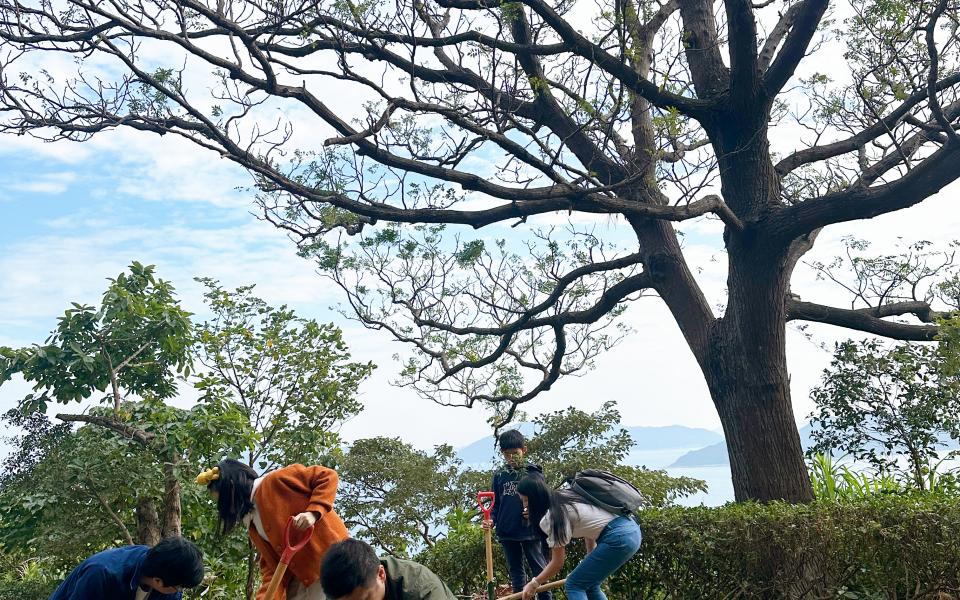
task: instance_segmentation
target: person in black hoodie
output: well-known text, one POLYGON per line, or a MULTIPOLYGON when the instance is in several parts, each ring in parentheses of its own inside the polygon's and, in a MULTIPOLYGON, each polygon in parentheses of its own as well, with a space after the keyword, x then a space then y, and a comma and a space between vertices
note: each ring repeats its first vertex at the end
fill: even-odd
MULTIPOLYGON (((539 528, 530 523, 526 513, 526 509, 516 491, 517 482, 525 476, 543 477, 541 466, 524 461, 527 449, 524 436, 517 429, 503 432, 499 438, 500 451, 505 460, 505 466, 494 474, 492 485, 495 498, 490 520, 483 523, 485 529, 494 527, 499 541, 503 547, 514 592, 521 592, 529 580, 524 564, 525 559, 531 573, 540 573, 547 564, 544 537, 539 528)), ((552 600, 552 595, 548 590, 537 594, 537 600, 552 600)))

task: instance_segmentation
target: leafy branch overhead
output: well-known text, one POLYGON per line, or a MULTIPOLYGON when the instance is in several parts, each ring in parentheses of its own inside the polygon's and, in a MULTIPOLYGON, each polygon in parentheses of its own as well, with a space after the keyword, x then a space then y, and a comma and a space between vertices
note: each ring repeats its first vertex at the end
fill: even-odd
POLYGON ((738 498, 809 500, 812 496, 792 413, 785 345, 786 321, 815 321, 902 339, 933 339, 931 324, 890 323, 894 318, 944 310, 928 303, 852 309, 818 304, 790 284, 795 269, 824 227, 887 214, 922 203, 959 177, 960 8, 951 0, 724 0, 611 0, 588 5, 556 0, 306 1, 214 0, 70 1, 68 8, 0 0, 0 38, 10 50, 0 62, 0 130, 52 140, 84 140, 119 127, 189 141, 249 170, 263 217, 281 229, 342 289, 352 312, 365 326, 386 331, 410 346, 399 381, 439 403, 502 403, 504 418, 569 375, 581 373, 625 335, 623 312, 640 295, 657 296, 669 311, 700 369, 725 428, 738 498), (726 296, 715 310, 673 224, 700 218, 718 222, 715 244, 726 252, 726 296), (78 60, 78 75, 65 79, 51 74, 60 60, 78 60), (812 59, 829 55, 830 73, 814 72, 812 59))

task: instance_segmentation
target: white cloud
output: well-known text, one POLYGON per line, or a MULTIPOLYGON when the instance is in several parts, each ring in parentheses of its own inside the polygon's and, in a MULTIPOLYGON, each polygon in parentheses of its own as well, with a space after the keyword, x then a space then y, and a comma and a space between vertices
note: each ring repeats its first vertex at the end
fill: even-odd
POLYGON ((40 194, 60 194, 67 190, 70 185, 76 178, 76 173, 72 172, 61 172, 59 173, 45 173, 31 178, 29 175, 17 177, 17 181, 6 183, 5 187, 11 191, 40 194))
POLYGON ((17 156, 21 157, 30 156, 45 159, 51 159, 69 165, 73 165, 81 163, 89 158, 93 152, 89 146, 80 143, 63 141, 52 143, 46 142, 31 136, 5 136, 3 142, 0 146, 0 156, 17 156))

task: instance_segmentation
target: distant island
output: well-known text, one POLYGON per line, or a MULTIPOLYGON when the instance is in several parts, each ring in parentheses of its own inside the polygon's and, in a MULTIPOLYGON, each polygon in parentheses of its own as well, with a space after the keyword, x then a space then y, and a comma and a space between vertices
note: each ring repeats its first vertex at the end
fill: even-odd
MULTIPOLYGON (((683 468, 728 465, 729 461, 725 441, 717 443, 685 453, 667 468, 683 468)), ((811 436, 813 425, 807 424, 799 430, 802 448, 805 452, 814 444, 811 436)), ((955 449, 959 446, 945 434, 941 436, 941 444, 944 449, 955 449)))
MULTIPOLYGON (((668 468, 681 468, 729 465, 729 460, 725 440, 720 442, 688 452, 679 457, 675 462, 671 464, 668 468)), ((808 424, 799 430, 802 446, 805 452, 812 445, 811 434, 812 426, 808 424)))
MULTIPOLYGON (((625 427, 633 439, 635 444, 630 453, 637 452, 668 450, 688 450, 666 468, 688 468, 720 466, 729 464, 726 444, 721 433, 701 428, 695 428, 677 425, 655 427, 647 426, 625 427)), ((459 449, 456 454, 466 464, 481 464, 495 462, 499 459, 494 448, 493 435, 480 439, 459 449)), ((806 423, 799 431, 804 452, 814 444, 811 438, 812 425, 806 423)), ((528 436, 534 435, 534 425, 530 423, 519 423, 514 426, 528 436)), ((944 446, 950 448, 959 447, 944 436, 944 446)))

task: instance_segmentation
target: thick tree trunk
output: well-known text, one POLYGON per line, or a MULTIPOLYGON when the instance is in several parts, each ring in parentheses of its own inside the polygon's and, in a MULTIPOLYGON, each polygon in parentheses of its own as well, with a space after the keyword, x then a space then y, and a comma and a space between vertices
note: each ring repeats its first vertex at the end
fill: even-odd
POLYGON ((812 489, 805 463, 792 405, 785 347, 786 304, 791 268, 785 248, 769 245, 752 238, 749 232, 731 236, 728 245, 730 272, 728 279, 728 305, 724 318, 718 321, 712 333, 706 378, 725 431, 736 500, 746 500, 803 502, 813 500, 812 489))
POLYGON ((782 385, 771 385, 761 381, 762 376, 739 381, 731 381, 719 386, 714 395, 726 439, 736 501, 744 500, 804 502, 812 500, 812 488, 803 458, 802 449, 786 382, 782 385))
POLYGON ((137 543, 149 546, 155 546, 161 539, 161 531, 158 513, 154 500, 148 497, 141 497, 138 501, 136 510, 137 526, 137 543))
POLYGON ((179 461, 179 453, 172 452, 170 458, 164 464, 164 484, 162 537, 181 536, 181 487, 176 474, 176 468, 179 461))

